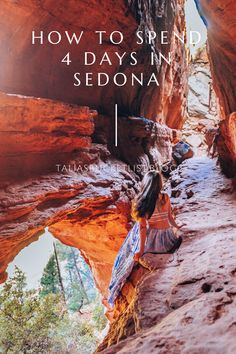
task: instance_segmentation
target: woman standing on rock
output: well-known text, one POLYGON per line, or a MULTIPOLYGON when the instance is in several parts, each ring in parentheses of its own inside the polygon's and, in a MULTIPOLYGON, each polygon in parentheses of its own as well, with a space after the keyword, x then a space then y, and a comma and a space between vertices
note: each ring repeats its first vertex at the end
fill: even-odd
POLYGON ((156 171, 149 171, 143 178, 140 191, 133 202, 132 214, 136 222, 126 238, 118 254, 113 267, 111 283, 109 287, 110 295, 108 301, 112 306, 115 299, 119 293, 131 271, 136 260, 147 269, 155 269, 156 254, 174 253, 179 248, 182 241, 182 237, 177 237, 172 227, 179 229, 185 224, 179 225, 174 220, 171 210, 170 196, 162 191, 162 181, 161 174, 156 171))

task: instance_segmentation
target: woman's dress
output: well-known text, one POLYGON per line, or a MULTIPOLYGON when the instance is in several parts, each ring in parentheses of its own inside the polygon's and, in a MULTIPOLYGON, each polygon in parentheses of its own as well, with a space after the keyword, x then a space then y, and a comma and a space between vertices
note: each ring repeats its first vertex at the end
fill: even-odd
MULTIPOLYGON (((135 254, 139 251, 140 239, 140 225, 137 221, 129 232, 115 260, 113 267, 111 281, 109 287, 109 294, 108 301, 111 306, 113 306, 115 300, 119 294, 127 278, 130 274, 133 268, 135 262, 133 258, 135 254)), ((183 239, 176 237, 172 228, 164 229, 159 229, 153 228, 149 225, 147 229, 147 235, 145 244, 144 251, 142 258, 145 258, 145 255, 150 254, 159 254, 174 253, 179 247, 183 239)), ((157 216, 154 214, 151 219, 156 221, 157 216)), ((167 216, 163 214, 164 215, 159 215, 159 219, 167 216)), ((145 264, 145 260, 143 263, 145 264)))

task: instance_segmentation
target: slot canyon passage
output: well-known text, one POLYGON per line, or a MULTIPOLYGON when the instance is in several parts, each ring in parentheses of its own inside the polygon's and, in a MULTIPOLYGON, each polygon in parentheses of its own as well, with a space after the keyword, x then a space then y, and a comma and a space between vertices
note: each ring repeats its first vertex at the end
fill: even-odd
MULTIPOLYGON (((172 174, 166 184, 178 219, 188 224, 182 231, 183 241, 177 257, 161 256, 159 269, 150 274, 140 266, 136 266, 123 288, 113 311, 106 310, 111 321, 110 330, 97 350, 104 353, 236 353, 236 267, 235 263, 236 241, 235 229, 236 123, 236 83, 235 72, 236 48, 235 41, 236 4, 233 0, 221 1, 196 0, 196 6, 207 28, 207 53, 204 48, 190 64, 189 52, 182 45, 168 45, 174 59, 170 66, 164 62, 155 68, 160 85, 140 88, 126 86, 121 88, 111 85, 102 89, 97 87, 73 88, 70 75, 77 70, 75 61, 67 69, 57 63, 66 50, 65 45, 56 46, 32 47, 30 39, 32 29, 80 31, 87 27, 90 38, 79 47, 73 44, 69 50, 76 55, 92 48, 98 54, 104 50, 111 51, 118 50, 107 40, 104 47, 98 46, 93 33, 102 25, 109 32, 115 29, 123 32, 126 40, 118 49, 129 53, 137 49, 140 62, 134 70, 148 76, 152 70, 147 61, 147 53, 161 49, 157 38, 150 47, 147 43, 136 49, 132 35, 137 29, 176 32, 185 31, 184 0, 137 1, 109 0, 103 2, 89 1, 58 0, 57 5, 51 0, 14 2, 6 0, 1 4, 0 43, 1 62, 0 75, 0 179, 1 183, 0 200, 0 261, 1 283, 7 279, 6 267, 22 249, 40 237, 46 227, 62 243, 78 248, 91 269, 105 306, 112 266, 116 255, 132 223, 130 215, 131 201, 137 191, 142 174, 137 168, 140 164, 147 169, 153 164, 170 162, 174 138, 182 133, 195 150, 195 156, 183 162, 172 174), (216 126, 220 128, 216 144, 218 157, 214 159, 207 157, 203 141, 204 130, 216 126), (114 131, 113 108, 118 103, 118 146, 114 146, 114 131)), ((126 63, 121 67, 109 66, 106 71, 110 76, 119 71, 130 75, 130 68, 126 63)), ((94 67, 96 73, 100 68, 94 67)))

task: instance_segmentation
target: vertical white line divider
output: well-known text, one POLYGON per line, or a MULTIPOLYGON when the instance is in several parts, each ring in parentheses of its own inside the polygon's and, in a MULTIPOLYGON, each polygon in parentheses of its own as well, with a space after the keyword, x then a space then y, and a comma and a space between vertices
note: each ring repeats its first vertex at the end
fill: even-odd
POLYGON ((117 137, 118 135, 118 123, 117 125, 118 121, 117 122, 118 118, 118 108, 116 103, 115 106, 115 145, 117 148, 118 142, 116 141, 118 141, 117 137))

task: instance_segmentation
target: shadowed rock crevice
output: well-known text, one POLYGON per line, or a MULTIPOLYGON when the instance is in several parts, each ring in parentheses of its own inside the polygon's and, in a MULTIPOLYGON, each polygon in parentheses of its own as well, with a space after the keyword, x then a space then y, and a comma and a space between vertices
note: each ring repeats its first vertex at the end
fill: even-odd
POLYGON ((151 165, 154 168, 161 168, 161 165, 172 160, 172 146, 174 138, 181 133, 176 130, 171 129, 163 124, 157 123, 142 117, 118 117, 117 126, 117 143, 115 146, 115 127, 113 122, 110 122, 110 118, 106 116, 99 116, 99 118, 95 120, 95 131, 93 135, 93 141, 107 145, 113 156, 129 165, 131 170, 132 170, 138 175, 144 175, 151 165))
POLYGON ((234 25, 236 18, 236 4, 234 0, 226 1, 218 0, 214 2, 210 2, 206 0, 195 0, 200 14, 207 25, 208 37, 208 50, 214 87, 216 94, 220 101, 221 110, 220 137, 217 142, 219 155, 219 160, 223 171, 228 177, 232 177, 236 175, 236 118, 236 83, 235 68, 236 52, 235 43, 236 29, 234 25))

